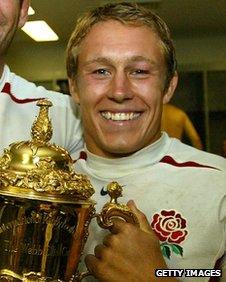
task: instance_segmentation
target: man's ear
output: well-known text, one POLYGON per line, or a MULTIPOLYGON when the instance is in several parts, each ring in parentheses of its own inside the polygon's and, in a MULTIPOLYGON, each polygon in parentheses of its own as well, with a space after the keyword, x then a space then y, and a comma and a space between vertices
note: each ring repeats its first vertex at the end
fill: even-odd
POLYGON ((28 16, 28 11, 30 4, 30 0, 22 0, 20 8, 20 13, 19 17, 18 28, 19 28, 23 27, 27 20, 28 16))
POLYGON ((71 78, 68 78, 69 86, 70 93, 74 100, 77 104, 80 104, 80 99, 78 93, 78 89, 76 80, 71 78))
POLYGON ((177 85, 178 81, 178 75, 176 71, 175 73, 169 84, 168 88, 164 94, 163 99, 163 104, 164 104, 168 103, 171 99, 173 95, 177 85))

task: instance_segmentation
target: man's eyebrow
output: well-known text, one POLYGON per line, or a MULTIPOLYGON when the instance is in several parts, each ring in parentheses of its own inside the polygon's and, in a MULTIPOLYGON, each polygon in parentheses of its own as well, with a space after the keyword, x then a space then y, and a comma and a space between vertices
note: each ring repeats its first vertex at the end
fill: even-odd
MULTIPOLYGON (((137 62, 143 62, 147 63, 151 65, 158 65, 158 63, 151 59, 147 57, 138 55, 136 56, 134 56, 126 58, 126 60, 127 64, 137 62)), ((113 58, 101 57, 95 57, 95 58, 88 60, 84 63, 84 66, 87 66, 94 63, 107 64, 113 64, 114 62, 115 61, 111 59, 113 58)), ((118 62, 120 62, 119 60, 118 62)))
POLYGON ((144 62, 148 63, 152 65, 156 65, 157 63, 153 60, 151 60, 151 59, 144 56, 140 56, 141 55, 137 56, 134 56, 128 59, 128 62, 144 62))
POLYGON ((133 56, 130 58, 128 59, 131 61, 149 61, 147 62, 151 61, 150 62, 152 61, 148 58, 147 57, 138 55, 139 56, 133 56))
POLYGON ((85 62, 84 65, 86 66, 94 63, 98 63, 107 64, 111 63, 111 60, 105 57, 97 57, 95 58, 94 58, 85 62))

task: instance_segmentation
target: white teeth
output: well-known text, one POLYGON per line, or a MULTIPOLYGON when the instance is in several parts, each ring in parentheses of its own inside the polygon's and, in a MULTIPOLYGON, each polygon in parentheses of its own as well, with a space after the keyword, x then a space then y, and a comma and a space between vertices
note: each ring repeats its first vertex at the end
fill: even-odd
POLYGON ((101 112, 101 114, 104 118, 108 120, 119 121, 123 121, 132 120, 137 118, 142 114, 135 112, 137 113, 117 113, 105 112, 101 112))

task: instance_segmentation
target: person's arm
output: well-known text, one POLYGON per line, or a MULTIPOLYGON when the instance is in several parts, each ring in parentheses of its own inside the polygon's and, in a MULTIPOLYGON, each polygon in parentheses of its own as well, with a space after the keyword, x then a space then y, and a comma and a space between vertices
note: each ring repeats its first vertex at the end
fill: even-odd
POLYGON ((92 275, 102 282, 125 281, 131 282, 133 281, 146 282, 155 281, 172 282, 177 280, 173 278, 159 278, 155 277, 155 269, 167 269, 167 266, 162 255, 158 239, 152 230, 144 214, 138 210, 134 204, 130 202, 129 206, 138 218, 140 224, 140 228, 128 223, 121 221, 115 221, 113 226, 111 229, 111 234, 107 235, 103 241, 103 244, 95 247, 95 255, 87 255, 85 261, 88 268, 92 275))
POLYGON ((190 139, 192 146, 196 148, 201 150, 203 149, 203 145, 202 144, 201 139, 198 134, 194 126, 188 116, 185 113, 184 130, 184 131, 187 137, 190 139))

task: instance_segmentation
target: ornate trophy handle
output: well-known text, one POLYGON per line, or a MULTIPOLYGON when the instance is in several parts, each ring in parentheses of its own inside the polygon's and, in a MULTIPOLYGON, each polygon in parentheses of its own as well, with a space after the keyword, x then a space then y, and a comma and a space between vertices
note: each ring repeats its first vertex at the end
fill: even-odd
MULTIPOLYGON (((120 219, 132 224, 139 226, 139 223, 137 218, 134 213, 130 210, 128 206, 124 204, 119 204, 117 201, 118 197, 122 197, 122 186, 120 185, 116 182, 112 182, 107 185, 107 191, 110 197, 110 202, 104 205, 100 214, 96 214, 95 217, 97 218, 97 222, 100 227, 104 229, 109 229, 113 224, 113 219, 120 219)), ((80 281, 84 278, 88 276, 93 275, 88 271, 86 271, 79 274, 77 274, 74 281, 80 281)))
POLYGON ((118 198, 122 196, 122 186, 120 185, 116 182, 112 182, 107 185, 107 191, 110 197, 110 202, 105 204, 100 214, 96 215, 99 226, 105 229, 109 229, 113 224, 112 219, 117 218, 121 219, 129 223, 131 223, 139 226, 138 220, 137 218, 127 205, 123 204, 119 204, 117 201, 118 198))

